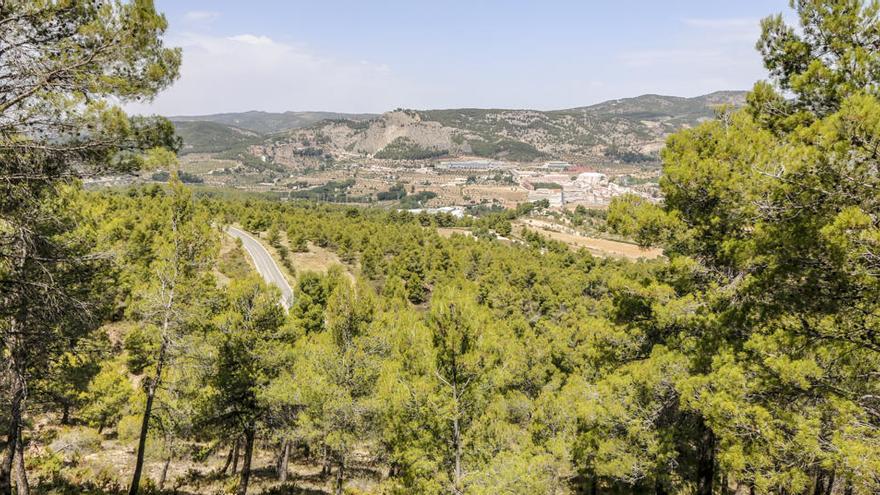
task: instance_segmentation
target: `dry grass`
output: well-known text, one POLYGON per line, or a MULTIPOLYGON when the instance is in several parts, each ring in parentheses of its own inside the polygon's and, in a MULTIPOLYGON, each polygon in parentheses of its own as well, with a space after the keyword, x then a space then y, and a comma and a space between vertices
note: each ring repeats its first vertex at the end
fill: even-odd
POLYGON ((291 253, 294 265, 298 271, 303 272, 307 271, 321 273, 327 273, 330 268, 336 265, 342 266, 345 273, 352 282, 355 278, 355 267, 349 265, 345 263, 333 252, 325 248, 320 247, 310 242, 308 246, 309 251, 304 253, 291 253))
MULTIPOLYGON (((195 462, 187 458, 173 459, 169 466, 165 487, 181 494, 213 494, 228 493, 228 489, 237 481, 238 474, 219 475, 228 454, 228 446, 223 446, 203 461, 195 462)), ((126 487, 132 474, 136 452, 134 447, 114 439, 106 439, 101 442, 100 450, 83 456, 77 462, 77 468, 82 473, 107 473, 121 487, 126 487)), ((332 493, 333 475, 321 477, 321 466, 309 460, 291 458, 288 468, 288 486, 294 486, 300 490, 289 493, 300 493, 327 494, 332 493)), ((275 453, 269 444, 258 444, 254 454, 249 492, 258 494, 268 489, 280 486, 275 469, 275 453)), ((367 465, 353 465, 348 470, 354 476, 346 485, 369 489, 375 488, 377 478, 382 475, 367 465)), ((155 482, 160 478, 165 462, 161 459, 147 457, 144 466, 144 476, 155 482)))
MULTIPOLYGON (((285 232, 279 232, 281 239, 281 244, 288 248, 288 255, 297 273, 308 272, 327 273, 332 266, 339 265, 343 267, 350 278, 354 280, 353 268, 345 263, 333 252, 309 242, 308 247, 308 252, 301 253, 290 250, 290 244, 285 232)), ((277 250, 266 241, 266 233, 262 232, 258 238, 276 262, 292 288, 296 286, 297 276, 285 267, 277 250)))
POLYGON ((654 259, 663 255, 662 249, 653 248, 643 249, 634 244, 604 239, 594 238, 584 236, 562 231, 564 227, 548 222, 530 219, 515 221, 515 231, 518 235, 525 226, 550 238, 564 243, 576 249, 585 248, 597 256, 636 259, 654 259))
POLYGON ((468 229, 464 228, 450 228, 438 227, 436 230, 439 235, 445 238, 448 238, 456 234, 467 236, 473 236, 472 232, 468 229))
POLYGON ((322 273, 326 273, 332 266, 337 265, 345 266, 336 254, 329 250, 318 246, 310 242, 308 245, 308 252, 302 253, 292 253, 293 263, 300 271, 308 271, 322 273))
POLYGON ((239 163, 235 161, 211 158, 210 155, 200 154, 190 154, 183 156, 180 160, 180 169, 186 172, 198 174, 204 174, 214 170, 234 167, 239 163))
POLYGON ((222 286, 228 285, 230 279, 245 276, 250 273, 256 273, 256 269, 251 258, 239 245, 235 238, 225 233, 220 237, 220 247, 217 262, 213 270, 219 284, 222 286))

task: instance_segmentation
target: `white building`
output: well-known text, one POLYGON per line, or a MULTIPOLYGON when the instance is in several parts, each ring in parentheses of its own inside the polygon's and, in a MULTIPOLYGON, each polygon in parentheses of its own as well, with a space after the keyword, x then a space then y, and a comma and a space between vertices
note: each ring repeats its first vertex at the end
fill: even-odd
POLYGON ((465 215, 465 211, 463 207, 455 206, 443 206, 445 207, 431 208, 427 208, 413 209, 405 210, 410 213, 417 214, 424 212, 430 214, 445 213, 457 218, 461 218, 465 215))
POLYGON ((574 182, 581 184, 588 185, 596 185, 607 181, 606 175, 598 172, 585 172, 578 175, 574 182))

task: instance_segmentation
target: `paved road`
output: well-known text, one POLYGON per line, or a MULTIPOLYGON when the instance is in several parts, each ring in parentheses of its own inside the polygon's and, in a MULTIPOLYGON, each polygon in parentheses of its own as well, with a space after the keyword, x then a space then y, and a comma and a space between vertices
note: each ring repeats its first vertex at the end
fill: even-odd
POLYGON ((243 246, 251 257, 256 267, 258 272, 264 279, 268 283, 276 286, 280 289, 282 297, 281 302, 284 307, 288 309, 292 306, 293 296, 292 290, 277 264, 272 257, 259 241, 247 233, 239 229, 230 226, 227 231, 231 236, 236 238, 241 239, 243 246))

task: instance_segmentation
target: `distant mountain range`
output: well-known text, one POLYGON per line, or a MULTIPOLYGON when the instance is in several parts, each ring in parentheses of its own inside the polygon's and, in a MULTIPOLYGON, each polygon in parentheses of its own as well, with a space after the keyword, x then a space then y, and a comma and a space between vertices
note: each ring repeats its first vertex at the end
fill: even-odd
POLYGON ((314 163, 316 159, 371 158, 393 160, 416 160, 463 155, 520 161, 547 159, 563 159, 577 161, 633 162, 655 162, 668 134, 712 118, 717 107, 723 105, 742 106, 746 93, 742 91, 723 91, 691 98, 650 95, 608 101, 594 105, 563 110, 547 111, 499 109, 397 110, 381 114, 348 114, 325 112, 251 112, 179 117, 171 117, 185 143, 184 152, 218 153, 234 149, 247 149, 270 160, 276 164, 295 168, 314 163))
POLYGON ((373 119, 379 116, 378 114, 357 114, 326 112, 302 112, 290 111, 279 113, 256 111, 248 111, 236 113, 224 113, 196 116, 174 116, 168 118, 175 122, 211 122, 252 131, 263 134, 271 134, 286 130, 310 126, 324 120, 337 120, 341 119, 357 121, 373 119))

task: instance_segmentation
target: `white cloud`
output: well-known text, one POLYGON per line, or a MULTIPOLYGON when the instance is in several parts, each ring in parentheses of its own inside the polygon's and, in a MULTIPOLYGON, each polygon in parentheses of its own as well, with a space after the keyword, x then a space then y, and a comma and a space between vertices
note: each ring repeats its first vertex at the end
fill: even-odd
POLYGON ((210 11, 189 11, 184 14, 184 18, 186 21, 193 22, 209 23, 215 20, 220 16, 220 12, 210 11))
POLYGON ((411 87, 397 78, 388 66, 364 61, 344 61, 318 54, 304 46, 281 42, 263 35, 243 34, 227 37, 189 33, 167 40, 167 45, 183 47, 183 60, 179 80, 150 104, 131 105, 128 109, 133 112, 171 115, 194 114, 250 110, 332 110, 358 112, 377 112, 413 103, 411 87))
POLYGON ((229 40, 255 45, 272 45, 273 41, 269 38, 265 36, 260 36, 248 34, 243 34, 230 37, 229 40))

